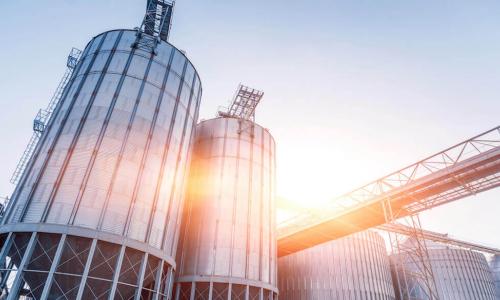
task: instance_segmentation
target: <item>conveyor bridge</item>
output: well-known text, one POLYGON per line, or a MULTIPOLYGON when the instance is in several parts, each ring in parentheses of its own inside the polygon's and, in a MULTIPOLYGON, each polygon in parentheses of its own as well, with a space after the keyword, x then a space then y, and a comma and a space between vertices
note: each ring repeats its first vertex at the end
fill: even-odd
POLYGON ((332 240, 387 223, 387 209, 391 210, 391 219, 395 219, 413 215, 431 208, 500 186, 500 125, 492 129, 447 149, 332 200, 328 207, 323 207, 320 213, 313 211, 306 212, 279 224, 278 229, 278 256, 283 256, 332 240))

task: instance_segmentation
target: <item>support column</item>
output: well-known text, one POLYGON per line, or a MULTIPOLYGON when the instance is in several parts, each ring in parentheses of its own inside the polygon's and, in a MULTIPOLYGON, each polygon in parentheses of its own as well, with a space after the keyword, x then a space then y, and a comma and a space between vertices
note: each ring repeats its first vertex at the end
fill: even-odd
POLYGON ((116 292, 118 282, 122 264, 125 251, 126 247, 125 245, 122 245, 120 251, 118 259, 116 264, 115 271, 115 272, 113 276, 112 287, 109 296, 108 300, 113 300, 116 292))
POLYGON ((13 263, 11 259, 8 265, 6 263, 6 258, 12 242, 14 234, 11 232, 9 232, 0 252, 0 265, 6 265, 6 269, 4 272, 0 273, 1 274, 0 287, 0 293, 1 295, 6 284, 8 278, 12 269, 13 263))
POLYGON ((250 291, 248 290, 250 290, 249 285, 246 285, 245 294, 245 300, 249 300, 249 295, 250 291))
POLYGON ((31 235, 30 239, 22 259, 18 267, 18 269, 13 283, 9 294, 7 300, 14 300, 19 299, 18 294, 19 290, 21 286, 23 272, 30 258, 33 251, 37 235, 37 232, 33 232, 31 235))
POLYGON ((230 300, 232 299, 232 283, 229 283, 228 286, 228 290, 227 299, 230 300))
POLYGON ((209 283, 209 293, 208 300, 212 300, 213 296, 213 283, 211 280, 209 283))
POLYGON ((176 290, 175 300, 179 300, 181 289, 181 284, 179 283, 178 285, 177 283, 176 290))
POLYGON ((167 278, 168 278, 168 283, 166 293, 169 300, 172 298, 173 286, 174 282, 173 267, 171 266, 169 266, 167 278))
POLYGON ((191 286, 190 299, 190 300, 194 300, 195 296, 196 286, 196 282, 192 282, 191 286))
POLYGON ((67 234, 63 234, 61 237, 56 250, 55 255, 50 268, 49 273, 46 280, 45 285, 40 298, 42 300, 44 300, 48 298, 49 293, 54 275, 54 273, 59 263, 64 246, 67 234))
POLYGON ((142 290, 144 279, 145 270, 147 266, 148 257, 148 253, 144 253, 144 255, 141 264, 140 270, 138 276, 138 282, 136 292, 135 299, 140 300, 142 292, 142 290))
POLYGON ((9 233, 0 252, 0 263, 4 261, 6 258, 8 252, 12 243, 14 233, 10 232, 9 233))
MULTIPOLYGON (((160 293, 163 293, 163 291, 160 291, 162 278, 164 262, 164 260, 160 260, 159 262, 159 266, 158 266, 155 278, 155 282, 153 298, 152 300, 159 300, 160 296, 160 293)), ((171 296, 166 296, 169 297, 171 296)))
POLYGON ((93 239, 89 253, 82 276, 76 300, 81 300, 82 298, 86 283, 86 282, 88 275, 95 251, 97 242, 97 239, 93 239))
POLYGON ((5 272, 2 276, 0 284, 0 294, 1 296, 2 292, 6 285, 7 281, 8 278, 11 272, 14 265, 12 260, 10 260, 8 266, 7 264, 5 272))

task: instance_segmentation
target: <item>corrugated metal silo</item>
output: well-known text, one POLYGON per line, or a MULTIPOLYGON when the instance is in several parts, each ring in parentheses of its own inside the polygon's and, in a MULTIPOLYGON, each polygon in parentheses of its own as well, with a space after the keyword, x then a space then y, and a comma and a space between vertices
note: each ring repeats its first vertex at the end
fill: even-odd
MULTIPOLYGON (((452 248, 439 244, 426 241, 428 255, 434 278, 437 294, 440 300, 492 300, 496 299, 494 281, 488 264, 484 255, 478 252, 456 248, 452 248)), ((395 254, 391 256, 391 263, 399 259, 399 264, 405 268, 405 272, 399 272, 399 280, 403 290, 406 286, 413 287, 410 293, 412 299, 419 300, 427 300, 429 297, 422 293, 422 290, 418 288, 418 281, 412 275, 412 270, 416 268, 415 262, 407 255, 395 254), (408 283, 406 285, 404 277, 408 283)))
POLYGON ((500 299, 500 255, 495 255, 492 258, 491 262, 490 260, 490 267, 494 279, 496 294, 497 299, 500 299))
POLYGON ((270 132, 249 120, 226 117, 220 117, 202 122, 197 126, 186 206, 183 220, 184 224, 179 252, 179 276, 177 280, 176 299, 274 299, 277 293, 276 284, 276 248, 274 195, 275 191, 275 144, 270 132))
POLYGON ((341 299, 396 299, 390 273, 390 266, 383 238, 375 232, 365 231, 304 250, 279 258, 278 262, 280 298, 288 300, 306 300, 313 299, 318 300, 341 299))
POLYGON ((2 269, 2 280, 10 276, 14 281, 10 296, 28 292, 34 298, 88 299, 114 297, 126 299, 138 295, 145 299, 168 296, 172 281, 184 192, 184 183, 190 158, 190 144, 197 118, 201 94, 201 85, 199 77, 193 66, 183 53, 165 41, 157 40, 156 50, 152 52, 135 46, 140 32, 133 30, 112 30, 96 36, 87 46, 38 145, 37 150, 15 191, 0 230, 4 243, 0 257, 9 267, 2 269))

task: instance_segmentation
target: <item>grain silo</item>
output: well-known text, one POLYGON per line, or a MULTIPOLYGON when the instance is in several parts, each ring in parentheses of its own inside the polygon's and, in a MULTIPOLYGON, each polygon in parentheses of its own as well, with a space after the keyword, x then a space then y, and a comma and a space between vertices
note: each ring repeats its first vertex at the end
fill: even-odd
POLYGON ((190 158, 190 143, 196 122, 201 95, 201 83, 195 68, 182 52, 167 42, 173 2, 149 0, 146 15, 140 28, 133 30, 111 30, 95 36, 87 45, 69 80, 14 193, 0 227, 3 244, 0 256, 3 267, 1 273, 3 292, 10 299, 16 299, 21 295, 35 299, 128 299, 132 297, 147 299, 167 297, 171 290, 184 193, 184 182, 190 158))
POLYGON ((341 299, 370 299, 393 300, 395 296, 390 271, 390 266, 383 238, 377 233, 370 231, 365 231, 309 248, 286 256, 280 257, 278 261, 280 298, 288 300, 304 300, 313 299, 318 300, 341 299))
MULTIPOLYGON (((451 247, 436 243, 426 241, 428 257, 432 271, 436 288, 437 297, 441 300, 467 300, 471 299, 480 300, 492 300, 496 299, 494 281, 486 259, 484 255, 478 252, 464 249, 451 247)), ((407 254, 392 254, 391 261, 395 266, 394 262, 398 261, 397 265, 405 270, 399 270, 398 275, 401 288, 409 287, 413 290, 403 293, 416 300, 428 300, 429 298, 418 285, 419 280, 412 275, 419 272, 413 272, 418 268, 414 260, 407 254)))
POLYGON ((500 254, 499 256, 498 254, 493 256, 490 262, 490 267, 494 280, 496 293, 497 299, 500 299, 500 254))
POLYGON ((274 299, 277 293, 276 284, 276 246, 275 223, 275 143, 269 131, 253 122, 253 112, 263 93, 244 86, 240 86, 232 105, 226 113, 222 113, 216 118, 204 121, 197 125, 189 183, 189 189, 183 221, 183 228, 178 261, 178 276, 176 290, 176 299, 274 299))

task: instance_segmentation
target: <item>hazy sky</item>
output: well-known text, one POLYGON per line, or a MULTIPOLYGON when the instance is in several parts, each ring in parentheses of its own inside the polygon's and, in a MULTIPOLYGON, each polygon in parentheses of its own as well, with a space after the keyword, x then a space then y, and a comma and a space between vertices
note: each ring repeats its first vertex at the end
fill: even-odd
MULTIPOLYGON (((327 200, 500 124, 500 1, 393 1, 313 0, 309 1, 177 0, 170 42, 186 52, 201 75, 204 91, 200 117, 206 119, 214 116, 218 106, 227 104, 239 82, 264 90, 264 99, 257 112, 257 121, 271 131, 277 141, 278 179, 278 194, 298 205, 308 206, 327 200)), ((1 150, 0 196, 9 195, 13 188, 9 179, 31 134, 32 119, 40 107, 46 106, 64 71, 66 55, 73 46, 83 49, 90 38, 105 30, 139 26, 143 14, 146 0, 47 0, 43 1, 0 1, 0 26, 3 30, 0 51, 0 136, 3 142, 1 150)), ((500 188, 438 208, 422 215, 424 227, 474 241, 500 247, 500 188)))

